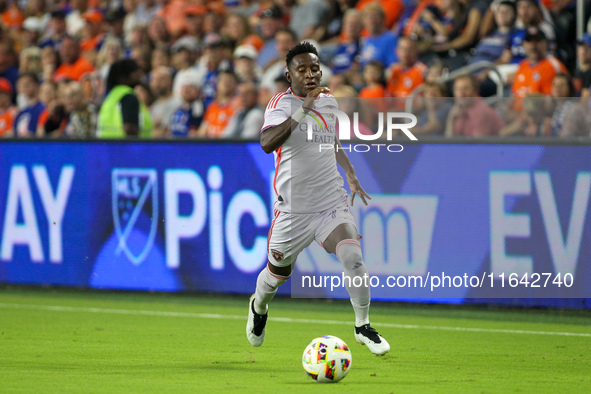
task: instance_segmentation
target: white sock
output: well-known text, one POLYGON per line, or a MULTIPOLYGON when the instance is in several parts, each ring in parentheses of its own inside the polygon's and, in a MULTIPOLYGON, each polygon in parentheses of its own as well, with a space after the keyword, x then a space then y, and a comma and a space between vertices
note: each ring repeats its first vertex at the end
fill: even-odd
POLYGON ((254 307, 256 314, 265 314, 267 311, 267 305, 272 300, 276 293, 279 286, 285 283, 289 277, 278 275, 271 272, 268 265, 260 272, 257 281, 255 294, 254 307))
POLYGON ((369 307, 371 298, 370 293, 368 274, 367 268, 363 262, 360 243, 356 240, 349 239, 341 241, 337 246, 335 254, 343 266, 345 275, 351 278, 351 283, 360 283, 367 284, 367 286, 349 286, 347 281, 346 286, 350 296, 355 315, 355 326, 358 327, 369 323, 369 307), (360 277, 362 281, 354 281, 354 277, 360 277))

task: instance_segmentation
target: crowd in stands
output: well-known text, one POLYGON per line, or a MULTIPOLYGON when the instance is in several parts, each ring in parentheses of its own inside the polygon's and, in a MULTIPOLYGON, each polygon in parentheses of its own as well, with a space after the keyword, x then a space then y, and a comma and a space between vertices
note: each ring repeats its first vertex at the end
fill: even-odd
POLYGON ((0 137, 104 138, 100 131, 105 123, 130 122, 136 126, 125 130, 126 135, 161 138, 207 138, 258 139, 265 109, 274 95, 290 87, 285 77, 285 57, 290 47, 303 40, 312 42, 319 50, 323 83, 338 98, 345 112, 360 112, 360 132, 371 135, 381 122, 380 113, 411 108, 419 121, 412 131, 418 135, 463 136, 590 136, 591 33, 576 39, 576 0, 113 0, 0 0, 0 137), (135 81, 112 98, 114 67, 134 75, 121 75, 121 81, 135 81), (119 67, 124 58, 133 60, 133 66, 119 67), (450 74, 463 69, 454 79, 450 74), (119 119, 112 114, 122 112, 119 119))

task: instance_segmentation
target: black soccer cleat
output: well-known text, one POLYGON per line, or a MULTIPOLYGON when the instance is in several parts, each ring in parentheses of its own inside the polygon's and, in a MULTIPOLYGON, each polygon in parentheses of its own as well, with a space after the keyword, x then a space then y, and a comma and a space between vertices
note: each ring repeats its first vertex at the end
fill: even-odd
POLYGON ((248 322, 247 320, 246 331, 247 337, 249 341, 253 346, 257 347, 261 346, 264 340, 266 328, 266 324, 268 316, 268 305, 267 308, 267 312, 263 315, 256 313, 254 306, 254 293, 250 298, 249 305, 248 322))

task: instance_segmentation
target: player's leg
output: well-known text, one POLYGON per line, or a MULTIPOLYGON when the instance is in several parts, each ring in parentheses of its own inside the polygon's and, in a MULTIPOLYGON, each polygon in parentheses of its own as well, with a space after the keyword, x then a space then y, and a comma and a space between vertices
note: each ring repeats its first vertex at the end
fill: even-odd
POLYGON ((352 223, 345 222, 337 225, 323 243, 325 250, 330 253, 334 253, 343 266, 345 275, 351 280, 346 282, 347 288, 355 314, 355 337, 358 342, 367 346, 375 354, 385 354, 391 349, 387 341, 377 333, 375 329, 371 327, 369 320, 369 309, 371 297, 369 283, 368 271, 363 261, 361 247, 356 226, 352 223), (362 286, 354 286, 353 283, 360 283, 362 286))
POLYGON ((268 246, 268 263, 258 275, 255 293, 251 296, 249 304, 249 313, 246 330, 247 337, 252 345, 259 346, 263 343, 266 329, 266 323, 268 315, 268 304, 274 297, 279 287, 289 279, 297 256, 313 239, 306 231, 306 216, 281 213, 276 216, 269 231, 268 246))
POLYGON ((264 340, 268 315, 268 303, 272 300, 280 286, 285 283, 291 274, 292 266, 279 267, 269 262, 268 262, 264 269, 260 272, 257 280, 255 293, 250 297, 249 304, 249 310, 246 331, 249 342, 254 346, 261 346, 264 340))

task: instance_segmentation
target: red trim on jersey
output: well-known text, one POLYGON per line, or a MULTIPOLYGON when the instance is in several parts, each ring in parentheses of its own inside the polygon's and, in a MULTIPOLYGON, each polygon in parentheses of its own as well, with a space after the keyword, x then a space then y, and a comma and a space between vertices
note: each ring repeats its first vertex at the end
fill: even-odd
POLYGON ((299 96, 294 93, 293 92, 291 88, 288 88, 287 92, 285 92, 293 95, 299 98, 305 99, 305 97, 301 96, 299 96))
POLYGON ((274 226, 276 220, 280 213, 280 211, 275 210, 274 218, 271 225, 268 233, 267 246, 267 252, 269 252, 269 245, 270 239, 272 235, 272 230, 274 226))
POLYGON ((273 183, 273 188, 277 196, 278 194, 276 188, 276 182, 278 170, 281 159, 281 153, 282 147, 281 145, 276 151, 278 155, 277 160, 277 164, 275 168, 275 173, 273 183))
POLYGON ((281 98, 282 97, 288 93, 283 92, 285 93, 280 93, 275 95, 271 100, 268 105, 267 109, 272 109, 276 108, 278 103, 281 98))

